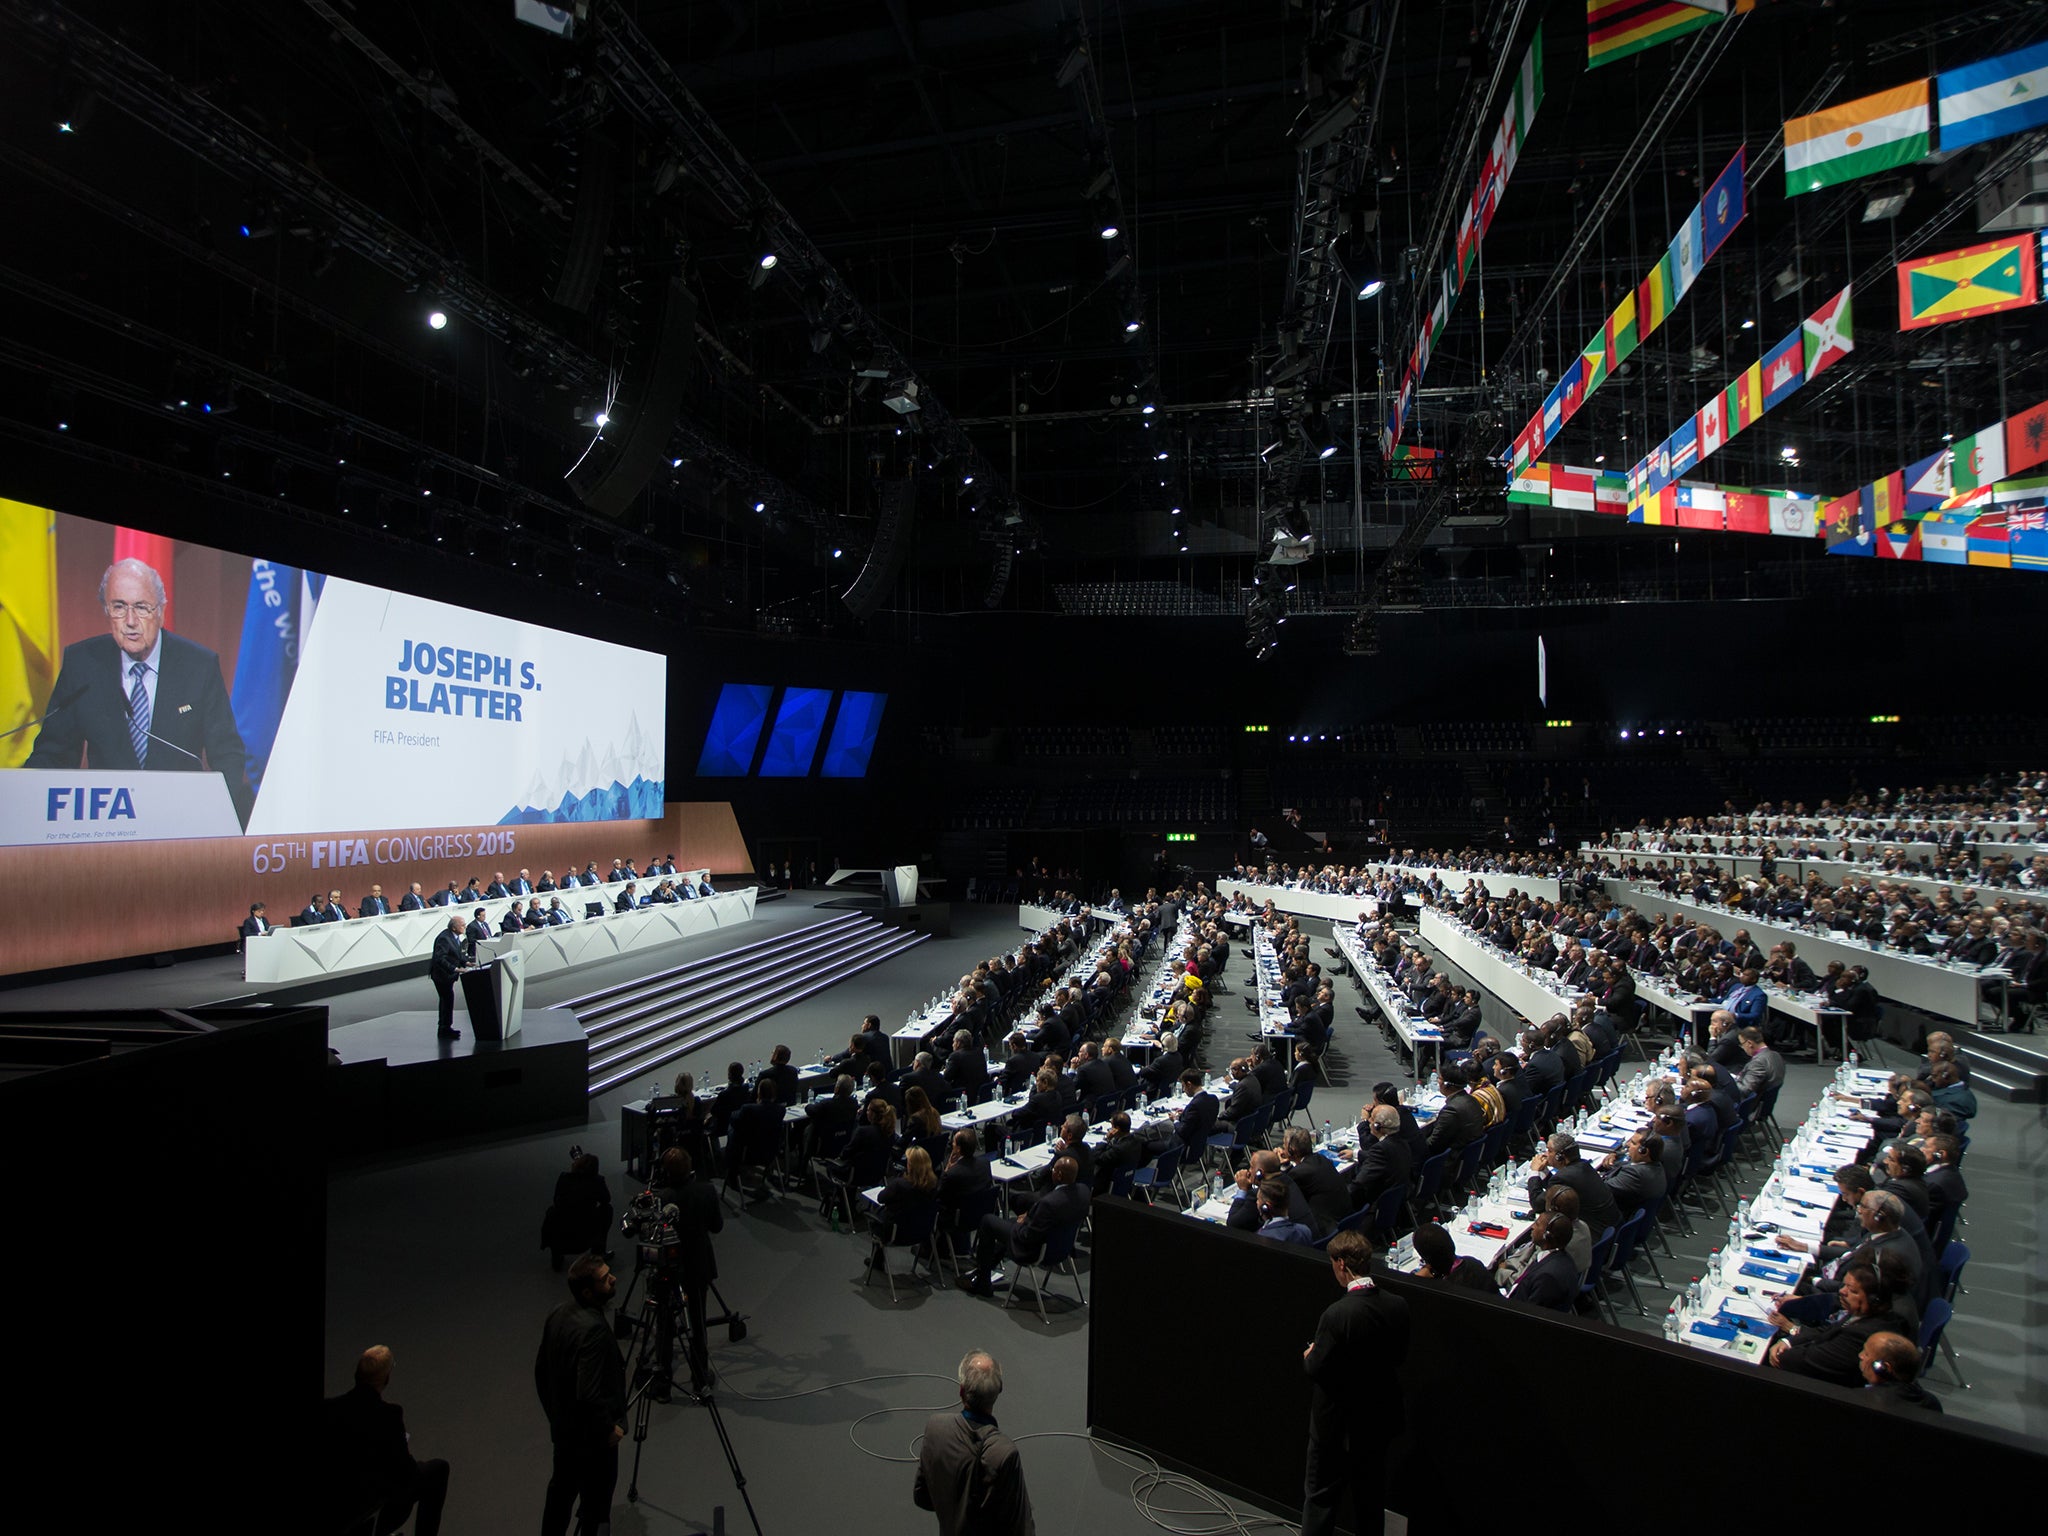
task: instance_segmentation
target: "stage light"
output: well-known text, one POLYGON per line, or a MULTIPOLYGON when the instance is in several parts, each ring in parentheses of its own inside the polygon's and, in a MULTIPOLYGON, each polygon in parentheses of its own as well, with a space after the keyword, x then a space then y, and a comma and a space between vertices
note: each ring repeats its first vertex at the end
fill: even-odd
POLYGON ((758 257, 755 267, 749 276, 749 288, 758 289, 767 281, 779 264, 779 256, 771 249, 763 251, 758 257))
POLYGON ((671 465, 672 469, 680 468, 683 462, 682 458, 678 457, 671 460, 671 465))
POLYGON ((757 513, 765 513, 766 509, 765 501, 757 501, 754 505, 753 510, 757 513))
POLYGON ((836 547, 832 551, 832 558, 837 559, 842 557, 843 549, 836 547))
POLYGON ((1114 240, 1120 232, 1119 227, 1114 221, 1104 223, 1099 232, 1101 239, 1105 241, 1114 240))
POLYGON ((760 256, 758 263, 759 268, 763 270, 773 270, 779 263, 779 258, 772 250, 764 253, 760 256))
POLYGON ((68 422, 60 420, 57 424, 57 429, 61 432, 68 431, 68 422))
POLYGON ((1603 453, 1595 456, 1595 464, 1603 464, 1605 461, 1606 455, 1603 453))
POLYGON ((448 318, 445 312, 437 309, 428 314, 427 323, 431 329, 438 331, 445 329, 448 323, 448 318))
POLYGON ((1302 416, 1300 430, 1304 438, 1316 453, 1319 460, 1326 460, 1338 451, 1339 444, 1325 412, 1313 411, 1302 416))
POLYGON ((974 482, 975 477, 971 474, 963 475, 962 486, 971 486, 974 482))
POLYGON ((1155 461, 1166 461, 1169 457, 1168 451, 1160 451, 1154 455, 1155 461))
POLYGON ((609 416, 607 412, 600 410, 594 415, 593 419, 594 423, 597 427, 601 428, 608 424, 609 416))
POLYGON ((1747 331, 1754 328, 1755 322, 1753 318, 1745 318, 1741 323, 1740 329, 1747 331))
POLYGON ((1141 406, 1141 414, 1147 416, 1154 414, 1155 410, 1155 406, 1151 403, 1147 403, 1141 406))
POLYGON ((1136 334, 1141 328, 1141 320, 1134 316, 1127 320, 1124 329, 1127 335, 1136 334))
POLYGON ((1385 284, 1383 280, 1374 278, 1363 283, 1358 292, 1357 299, 1364 300, 1374 297, 1384 290, 1385 284))

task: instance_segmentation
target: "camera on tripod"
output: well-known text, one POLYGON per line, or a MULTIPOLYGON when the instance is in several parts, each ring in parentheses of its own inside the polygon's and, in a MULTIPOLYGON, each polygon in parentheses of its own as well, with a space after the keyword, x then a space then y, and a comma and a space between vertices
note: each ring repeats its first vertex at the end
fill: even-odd
POLYGON ((650 1189, 641 1191, 633 1197, 621 1220, 620 1233, 635 1242, 638 1263, 665 1269, 680 1263, 683 1245, 674 1220, 675 1207, 664 1204, 655 1192, 650 1189))

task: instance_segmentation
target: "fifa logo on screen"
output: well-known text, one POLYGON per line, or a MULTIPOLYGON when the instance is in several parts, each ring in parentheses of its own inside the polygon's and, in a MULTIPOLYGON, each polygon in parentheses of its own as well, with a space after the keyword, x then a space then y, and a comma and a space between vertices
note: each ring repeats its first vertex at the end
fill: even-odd
POLYGON ((137 815, 129 788, 112 786, 51 787, 47 791, 46 820, 98 821, 120 819, 136 819, 137 815))

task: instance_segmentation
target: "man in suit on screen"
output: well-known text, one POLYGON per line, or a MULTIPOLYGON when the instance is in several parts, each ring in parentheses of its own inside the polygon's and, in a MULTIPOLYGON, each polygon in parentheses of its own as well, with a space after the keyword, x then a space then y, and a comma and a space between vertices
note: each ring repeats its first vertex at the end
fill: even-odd
POLYGON ((144 562, 131 558, 114 562, 102 577, 98 597, 110 631, 67 646, 27 767, 163 771, 217 771, 223 776, 240 823, 246 827, 254 796, 246 777, 246 748, 237 729, 217 653, 162 628, 166 597, 161 576, 144 562))

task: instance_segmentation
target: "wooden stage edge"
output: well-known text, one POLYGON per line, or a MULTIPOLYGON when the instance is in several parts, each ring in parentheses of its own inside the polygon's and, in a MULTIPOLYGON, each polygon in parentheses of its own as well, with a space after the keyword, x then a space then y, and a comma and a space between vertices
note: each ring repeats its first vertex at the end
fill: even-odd
POLYGON ((709 868, 721 874, 752 874, 752 865, 730 802, 669 802, 659 820, 319 833, 286 839, 234 838, 0 848, 0 887, 23 894, 24 903, 0 957, 0 976, 210 947, 233 941, 252 901, 264 901, 274 922, 287 925, 315 893, 339 889, 351 914, 375 882, 394 906, 415 880, 428 896, 452 880, 460 887, 474 874, 487 886, 500 870, 510 879, 523 867, 536 882, 547 868, 560 875, 594 861, 603 872, 619 857, 643 864, 651 857, 672 853, 679 868, 709 868))

